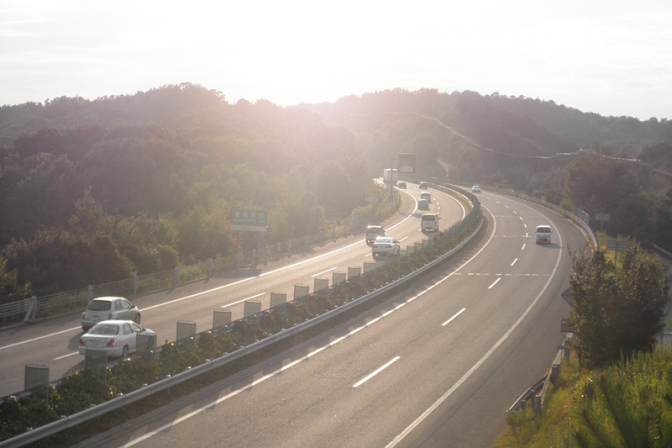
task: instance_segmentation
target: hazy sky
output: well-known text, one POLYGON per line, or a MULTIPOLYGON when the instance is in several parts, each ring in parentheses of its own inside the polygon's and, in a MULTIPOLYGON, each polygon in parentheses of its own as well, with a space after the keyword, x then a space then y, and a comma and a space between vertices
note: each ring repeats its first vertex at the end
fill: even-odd
POLYGON ((90 99, 110 95, 130 94, 169 84, 188 82, 221 91, 229 101, 266 99, 283 106, 304 102, 336 101, 339 97, 400 87, 410 90, 431 88, 448 93, 467 90, 537 98, 602 115, 633 116, 644 120, 652 117, 672 119, 672 1, 566 0, 561 2, 482 0, 451 2, 417 0, 412 2, 353 0, 326 1, 268 0, 182 1, 0 0, 0 105, 39 101, 62 96, 79 96, 90 99))

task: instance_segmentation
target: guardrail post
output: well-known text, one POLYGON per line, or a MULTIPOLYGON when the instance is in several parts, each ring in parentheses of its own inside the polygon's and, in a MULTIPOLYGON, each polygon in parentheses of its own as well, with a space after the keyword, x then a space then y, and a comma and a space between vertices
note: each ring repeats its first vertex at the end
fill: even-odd
POLYGON ((314 292, 321 291, 319 290, 327 289, 329 285, 329 281, 328 278, 323 278, 319 277, 314 279, 314 292))
POLYGON ((282 292, 271 292, 270 297, 270 308, 273 308, 282 304, 286 303, 287 299, 287 294, 282 292))
POLYGON ((244 303, 244 317, 246 317, 259 313, 261 310, 261 301, 255 300, 246 300, 244 303))
POLYGON ((349 280, 355 277, 359 277, 361 274, 361 268, 357 266, 351 266, 349 267, 348 268, 348 280, 349 280))
POLYGON ((374 271, 376 268, 376 263, 374 262, 364 262, 363 265, 363 272, 366 273, 374 271))
POLYGON ((541 405, 542 407, 541 401, 541 397, 540 395, 536 395, 534 396, 535 408, 535 414, 536 416, 540 416, 541 414, 541 405))
POLYGON ((136 295, 137 293, 138 288, 139 284, 139 280, 137 271, 133 272, 131 272, 133 285, 133 295, 136 295))
POLYGON ((27 312, 24 318, 24 322, 33 321, 35 320, 35 317, 37 309, 37 300, 36 296, 33 296, 27 312))
POLYGON ((298 285, 294 285, 294 300, 300 299, 301 298, 306 297, 310 294, 309 291, 309 285, 305 284, 296 284, 298 285))
POLYGON ((174 285, 177 285, 179 282, 179 278, 180 270, 179 266, 177 266, 175 267, 174 278, 174 285))
POLYGON ((218 329, 216 328, 222 327, 231 323, 231 310, 213 310, 213 329, 218 329))
POLYGON ((88 301, 90 301, 94 298, 93 285, 88 285, 87 295, 88 301))
POLYGON ((551 370, 551 382, 554 384, 559 375, 560 369, 560 365, 558 364, 553 364, 551 370))
POLYGON ((343 272, 333 272, 332 277, 332 286, 336 286, 337 285, 343 283, 347 281, 347 274, 343 272))
POLYGON ((258 249, 254 248, 252 250, 252 259, 251 268, 252 270, 256 269, 257 257, 257 250, 258 249))
POLYGON ((214 265, 214 262, 212 258, 209 258, 208 261, 208 276, 209 278, 212 274, 213 269, 214 265))
POLYGON ((242 253, 240 252, 238 252, 237 259, 237 266, 236 268, 237 270, 241 268, 240 267, 242 259, 242 253))

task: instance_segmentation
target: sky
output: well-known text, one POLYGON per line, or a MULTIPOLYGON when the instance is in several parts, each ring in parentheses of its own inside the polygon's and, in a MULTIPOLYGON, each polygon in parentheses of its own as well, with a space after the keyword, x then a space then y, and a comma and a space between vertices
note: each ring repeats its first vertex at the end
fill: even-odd
POLYGON ((281 106, 335 101, 341 97, 398 88, 413 90, 426 88, 448 93, 469 90, 485 95, 495 93, 541 99, 605 116, 629 116, 641 119, 672 119, 672 0, 566 0, 562 2, 507 0, 435 1, 303 0, 174 1, 0 0, 0 106, 38 102, 63 96, 93 99, 105 96, 130 94, 184 81, 222 92, 228 102, 267 100, 281 106))

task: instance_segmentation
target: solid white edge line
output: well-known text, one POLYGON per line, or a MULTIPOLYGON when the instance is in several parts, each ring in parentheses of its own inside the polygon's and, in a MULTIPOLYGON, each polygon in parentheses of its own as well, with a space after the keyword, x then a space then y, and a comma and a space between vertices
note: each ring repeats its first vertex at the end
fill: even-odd
MULTIPOLYGON (((512 333, 520 324, 529 313, 539 300, 548 287, 558 268, 562 255, 562 251, 560 251, 554 268, 545 285, 533 301, 513 325, 509 329, 483 356, 477 363, 473 366, 443 395, 384 448, 393 448, 400 442, 416 427, 447 399, 477 370, 512 333)), ((559 247, 563 247, 562 239, 557 229, 555 229, 560 241, 559 247)), ((482 205, 483 208, 487 210, 494 217, 491 211, 482 205)), ((533 210, 545 218, 543 213, 533 210)))
MULTIPOLYGON (((358 241, 343 247, 309 259, 273 270, 253 277, 249 277, 238 281, 215 288, 172 300, 141 309, 142 312, 167 305, 185 300, 233 286, 258 278, 288 269, 338 252, 360 244, 363 240, 358 241)), ((75 327, 15 343, 4 346, 0 346, 0 351, 6 349, 33 342, 68 332, 79 330, 81 327, 75 327)), ((400 225, 407 220, 411 218, 417 209, 417 200, 416 207, 408 216, 389 228, 390 230, 400 225)), ((463 214, 463 220, 466 215, 466 211, 463 205, 456 199, 456 202, 461 206, 463 214)), ((404 192, 414 199, 411 194, 404 192)), ((221 307, 229 306, 234 304, 230 304, 221 307)))
MULTIPOLYGON (((233 391, 225 396, 218 399, 195 410, 188 414, 147 433, 121 446, 121 448, 130 447, 151 437, 177 424, 236 395, 243 391, 248 390, 265 380, 270 378, 309 358, 315 354, 342 341, 369 326, 369 322, 353 330, 346 335, 340 337, 320 348, 302 357, 255 381, 241 389, 233 391)), ((493 239, 496 228, 496 221, 493 224, 493 233, 486 243, 475 254, 456 269, 438 282, 396 306, 391 311, 399 309, 423 295, 446 280, 451 277, 481 253, 493 239)), ((389 312, 384 314, 386 316, 389 312)))

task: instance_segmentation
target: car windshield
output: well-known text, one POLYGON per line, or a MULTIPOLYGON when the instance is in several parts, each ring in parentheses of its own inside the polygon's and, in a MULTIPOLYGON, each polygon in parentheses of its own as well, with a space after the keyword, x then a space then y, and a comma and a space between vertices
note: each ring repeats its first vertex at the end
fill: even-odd
POLYGON ((100 301, 92 300, 87 307, 87 310, 92 311, 105 311, 110 310, 111 306, 111 302, 109 301, 100 301))
POLYGON ((119 326, 115 325, 105 324, 103 325, 95 325, 89 332, 89 334, 108 335, 117 335, 119 332, 119 326))

